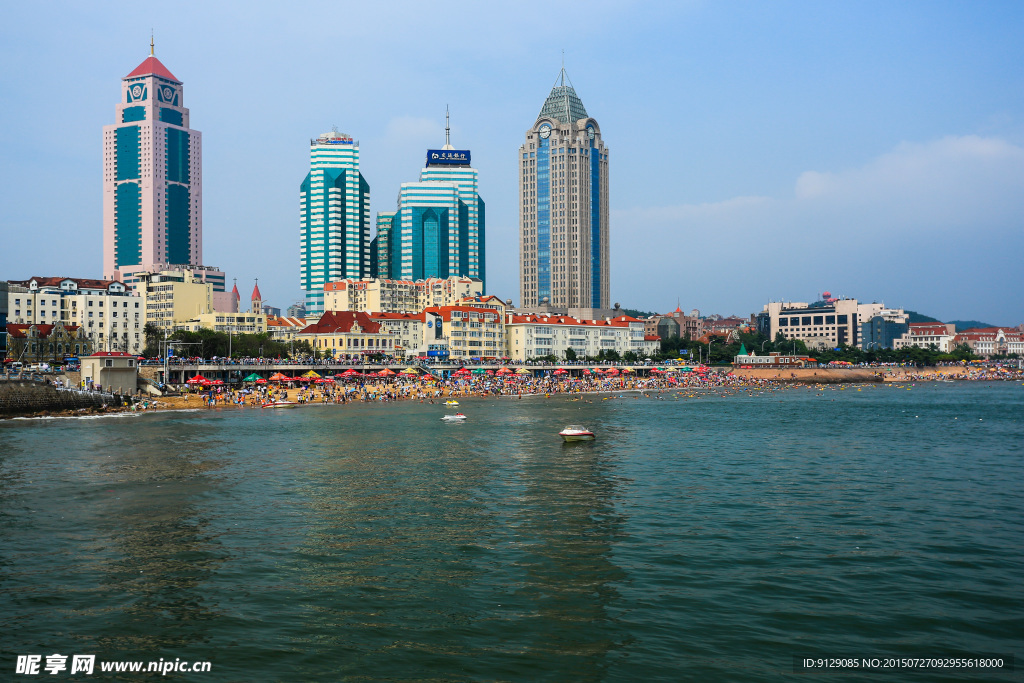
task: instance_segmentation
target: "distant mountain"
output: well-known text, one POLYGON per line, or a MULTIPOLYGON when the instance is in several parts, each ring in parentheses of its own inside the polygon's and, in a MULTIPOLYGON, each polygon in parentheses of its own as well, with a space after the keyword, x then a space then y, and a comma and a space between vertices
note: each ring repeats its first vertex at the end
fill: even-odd
POLYGON ((964 330, 975 328, 980 328, 997 327, 997 326, 982 322, 973 320, 965 321, 958 320, 948 321, 955 325, 956 332, 960 332, 964 330))
POLYGON ((619 310, 621 310, 622 314, 632 317, 640 319, 649 317, 658 314, 650 312, 646 312, 635 309, 623 308, 619 310))
POLYGON ((914 311, 907 310, 908 320, 909 323, 938 323, 943 322, 938 319, 921 314, 914 311))

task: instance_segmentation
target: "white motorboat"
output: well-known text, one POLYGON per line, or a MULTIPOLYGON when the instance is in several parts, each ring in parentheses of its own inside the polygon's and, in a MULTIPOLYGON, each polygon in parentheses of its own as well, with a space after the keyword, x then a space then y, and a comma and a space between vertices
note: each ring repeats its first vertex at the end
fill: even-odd
POLYGON ((287 401, 271 401, 260 404, 262 408, 286 408, 295 407, 297 404, 297 402, 287 401))
POLYGON ((569 425, 558 434, 567 442, 582 441, 589 441, 595 439, 595 434, 584 426, 578 425, 569 425))
POLYGON ((462 421, 467 419, 465 415, 460 412, 452 415, 446 415, 441 418, 442 421, 448 421, 455 422, 462 421))

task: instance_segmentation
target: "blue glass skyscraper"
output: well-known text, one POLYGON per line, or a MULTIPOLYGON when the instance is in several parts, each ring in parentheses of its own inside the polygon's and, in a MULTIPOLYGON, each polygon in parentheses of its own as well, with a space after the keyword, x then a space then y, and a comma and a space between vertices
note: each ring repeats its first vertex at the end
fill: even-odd
POLYGON ((478 171, 471 166, 470 150, 455 150, 450 143, 450 137, 446 132, 446 144, 442 149, 428 150, 425 166, 420 173, 420 182, 401 184, 396 210, 393 216, 389 212, 378 214, 376 246, 378 277, 407 280, 457 276, 485 280, 485 207, 478 191, 478 171))
POLYGON ((603 142, 598 122, 589 116, 563 68, 520 150, 520 294, 522 307, 531 308, 545 304, 555 309, 574 309, 578 312, 608 310, 610 297, 608 151, 603 142))

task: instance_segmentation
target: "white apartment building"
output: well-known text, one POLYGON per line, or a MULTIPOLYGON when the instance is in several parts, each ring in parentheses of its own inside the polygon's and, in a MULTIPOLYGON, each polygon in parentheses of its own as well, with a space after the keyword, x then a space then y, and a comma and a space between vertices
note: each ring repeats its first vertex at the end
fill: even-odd
POLYGON ((79 326, 95 351, 120 351, 136 354, 141 353, 145 343, 143 332, 145 312, 140 298, 132 294, 124 283, 114 280, 49 277, 37 277, 24 281, 10 281, 8 296, 8 322, 16 324, 53 324, 59 321, 66 325, 79 326))
POLYGON ((578 357, 597 357, 601 351, 614 351, 621 355, 630 352, 646 356, 654 353, 660 348, 660 339, 655 335, 645 335, 643 321, 624 315, 613 319, 601 320, 582 320, 567 316, 520 315, 508 314, 506 318, 506 355, 514 360, 523 361, 533 358, 551 355, 563 359, 567 349, 572 349, 578 357))
POLYGON ((481 296, 483 283, 480 279, 461 277, 443 278, 429 278, 421 280, 394 280, 374 278, 348 279, 327 283, 323 289, 324 310, 339 311, 349 310, 366 312, 417 313, 430 306, 454 306, 463 298, 481 296))

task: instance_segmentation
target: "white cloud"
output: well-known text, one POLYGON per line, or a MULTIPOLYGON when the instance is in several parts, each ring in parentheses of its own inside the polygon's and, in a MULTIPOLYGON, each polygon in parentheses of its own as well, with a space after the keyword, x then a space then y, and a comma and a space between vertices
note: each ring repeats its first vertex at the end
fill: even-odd
POLYGON ((741 302, 752 312, 770 298, 806 299, 823 287, 864 299, 881 299, 951 317, 986 312, 1004 324, 1024 319, 1024 298, 992 298, 992 287, 1019 293, 1019 254, 1024 252, 1024 149, 1003 139, 971 136, 944 138, 924 143, 904 143, 861 167, 838 171, 806 171, 796 179, 792 197, 739 197, 716 203, 643 208, 613 212, 613 288, 625 291, 640 283, 628 304, 663 307, 682 290, 691 305, 731 312, 741 302))

